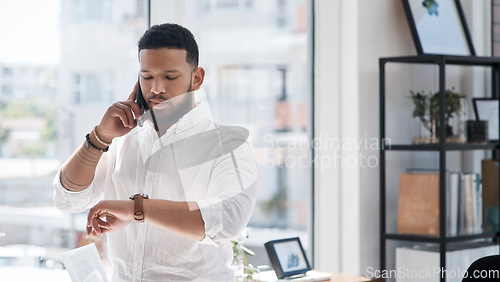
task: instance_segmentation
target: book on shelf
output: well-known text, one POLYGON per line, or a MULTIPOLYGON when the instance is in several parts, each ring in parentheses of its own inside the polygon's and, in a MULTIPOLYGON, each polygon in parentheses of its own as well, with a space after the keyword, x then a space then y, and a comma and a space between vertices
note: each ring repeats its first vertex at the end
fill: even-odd
POLYGON ((460 191, 459 187, 461 179, 461 173, 453 172, 449 174, 449 182, 447 194, 448 195, 447 200, 447 205, 448 209, 447 213, 447 217, 448 227, 447 225, 448 234, 452 236, 456 236, 458 232, 459 228, 459 213, 460 191))
POLYGON ((460 234, 472 234, 481 232, 482 213, 478 214, 478 209, 481 204, 482 203, 478 203, 477 199, 480 198, 481 190, 478 186, 478 182, 480 186, 480 176, 475 173, 463 173, 463 180, 464 182, 462 186, 464 190, 465 201, 463 218, 465 219, 463 229, 457 231, 460 234))
POLYGON ((486 159, 481 161, 482 179, 482 202, 483 220, 486 229, 490 227, 486 221, 486 211, 488 207, 495 206, 499 205, 499 168, 499 160, 486 159))
POLYGON ((458 282, 462 281, 462 277, 472 262, 481 257, 498 254, 498 245, 482 243, 465 243, 451 245, 446 252, 446 265, 444 268, 445 272, 440 272, 440 258, 439 247, 436 245, 419 245, 412 247, 402 247, 396 248, 396 265, 395 269, 398 270, 396 280, 398 282, 426 281, 424 282, 440 281, 442 274, 447 282, 458 282))
POLYGON ((473 184, 476 190, 476 217, 475 232, 478 233, 482 232, 483 228, 483 198, 482 200, 483 194, 483 188, 482 183, 481 174, 477 173, 476 174, 475 182, 473 184))
POLYGON ((458 187, 458 196, 459 194, 458 203, 458 214, 457 218, 449 219, 453 221, 457 220, 457 230, 452 231, 453 235, 461 234, 464 233, 465 227, 465 191, 464 187, 465 181, 465 175, 462 173, 458 172, 458 180, 459 178, 458 187))
POLYGON ((398 208, 398 214, 397 225, 398 233, 408 234, 439 235, 439 174, 435 172, 417 172, 413 171, 400 174, 399 185, 398 208))
POLYGON ((450 172, 448 175, 446 197, 447 195, 447 235, 452 236, 481 233, 483 229, 482 192, 481 175, 478 173, 456 172, 450 172))
POLYGON ((481 175, 477 173, 455 172, 451 172, 449 175, 449 180, 447 190, 447 202, 450 203, 448 207, 449 212, 447 217, 448 223, 448 235, 452 236, 470 234, 482 233, 482 224, 483 220, 482 215, 482 194, 481 175))
MULTIPOLYGON (((398 233, 408 234, 431 235, 439 235, 439 175, 436 171, 411 169, 407 172, 400 174, 398 208, 398 224, 397 222, 398 233)), ((468 234, 476 234, 482 232, 483 215, 483 203, 481 177, 479 173, 453 172, 447 172, 445 175, 447 184, 446 191, 446 228, 448 236, 454 236, 468 234)))

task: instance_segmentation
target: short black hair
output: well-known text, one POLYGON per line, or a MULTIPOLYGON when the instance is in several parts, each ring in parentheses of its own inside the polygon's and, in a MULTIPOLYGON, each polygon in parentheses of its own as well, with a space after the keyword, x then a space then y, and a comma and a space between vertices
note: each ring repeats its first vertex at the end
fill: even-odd
POLYGON ((149 28, 138 41, 138 50, 139 52, 144 49, 155 49, 166 48, 184 50, 186 51, 186 62, 198 68, 199 54, 198 46, 193 34, 188 29, 177 24, 169 23, 164 24, 154 25, 149 28))

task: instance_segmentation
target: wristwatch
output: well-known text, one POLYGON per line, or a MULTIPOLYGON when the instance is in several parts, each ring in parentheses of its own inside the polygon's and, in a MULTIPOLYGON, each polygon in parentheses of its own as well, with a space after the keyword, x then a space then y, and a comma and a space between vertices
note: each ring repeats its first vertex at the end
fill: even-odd
POLYGON ((145 219, 143 208, 143 201, 144 199, 148 199, 150 197, 146 194, 138 193, 131 196, 130 197, 131 200, 134 200, 134 211, 133 215, 134 219, 138 222, 144 222, 144 217, 145 219))

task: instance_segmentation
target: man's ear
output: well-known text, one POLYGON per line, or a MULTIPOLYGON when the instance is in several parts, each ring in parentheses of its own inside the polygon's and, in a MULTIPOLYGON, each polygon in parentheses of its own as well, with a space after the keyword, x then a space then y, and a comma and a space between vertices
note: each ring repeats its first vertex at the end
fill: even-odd
POLYGON ((197 90, 200 89, 201 85, 203 84, 205 73, 204 69, 201 67, 197 67, 192 73, 192 84, 193 90, 197 90))

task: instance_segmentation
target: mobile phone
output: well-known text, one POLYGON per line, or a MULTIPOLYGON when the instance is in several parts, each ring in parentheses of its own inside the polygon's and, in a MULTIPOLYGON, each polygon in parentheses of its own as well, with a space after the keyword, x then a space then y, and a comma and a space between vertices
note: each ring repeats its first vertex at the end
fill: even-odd
POLYGON ((140 79, 138 79, 138 84, 136 96, 136 102, 140 108, 142 112, 143 113, 149 110, 149 106, 147 104, 145 100, 142 92, 140 83, 140 79))
MULTIPOLYGON (((136 102, 140 108, 143 115, 147 110, 148 112, 150 109, 145 100, 142 92, 140 83, 140 79, 138 79, 138 85, 137 89, 136 102)), ((152 108, 150 112, 152 119, 152 121, 154 125, 156 131, 159 131, 155 116, 153 111, 152 108)), ((143 123, 142 119, 138 119, 137 122, 140 127, 142 127, 143 123)))

